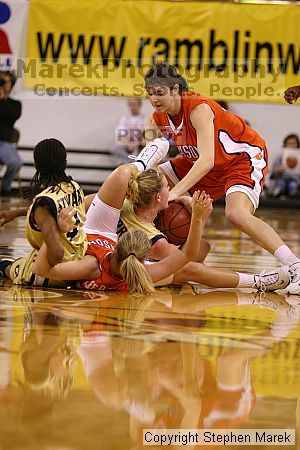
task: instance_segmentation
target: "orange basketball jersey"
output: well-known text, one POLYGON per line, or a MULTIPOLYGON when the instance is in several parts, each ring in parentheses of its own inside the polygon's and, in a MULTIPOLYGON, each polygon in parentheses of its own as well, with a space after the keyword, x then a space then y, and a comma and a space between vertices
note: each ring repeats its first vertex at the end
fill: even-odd
POLYGON ((112 253, 117 244, 109 238, 99 235, 87 234, 88 241, 88 245, 87 254, 95 256, 97 259, 101 273, 97 279, 80 282, 80 286, 82 289, 105 290, 114 290, 123 291, 127 290, 127 282, 123 279, 117 279, 111 274, 109 260, 108 255, 112 253))
MULTIPOLYGON (((190 122, 190 115, 194 108, 203 103, 209 105, 214 114, 214 135, 215 153, 214 168, 188 190, 191 194, 196 190, 205 190, 215 201, 238 185, 240 190, 248 189, 252 192, 248 193, 255 208, 258 206, 259 196, 263 188, 268 169, 267 164, 267 151, 264 140, 239 117, 232 113, 223 109, 218 103, 203 95, 190 93, 183 93, 182 98, 182 105, 179 114, 171 119, 167 113, 159 114, 155 112, 153 116, 155 122, 161 130, 162 134, 173 139, 182 155, 172 159, 169 167, 168 162, 161 165, 163 169, 175 184, 187 175, 193 164, 199 157, 196 131, 190 122)), ((205 147, 199 151, 205 153, 205 147)))
MULTIPOLYGON (((173 139, 181 155, 193 161, 198 158, 197 139, 196 131, 190 120, 190 115, 194 108, 203 103, 209 105, 214 114, 215 148, 215 162, 213 171, 223 171, 237 159, 249 158, 249 154, 253 157, 262 158, 266 153, 265 141, 239 117, 232 113, 223 109, 220 105, 210 98, 203 95, 187 92, 182 94, 181 110, 177 116, 170 118, 168 114, 164 113, 160 114, 153 112, 153 118, 163 135, 167 136, 173 139)), ((205 149, 200 149, 200 151, 205 151, 205 149)))

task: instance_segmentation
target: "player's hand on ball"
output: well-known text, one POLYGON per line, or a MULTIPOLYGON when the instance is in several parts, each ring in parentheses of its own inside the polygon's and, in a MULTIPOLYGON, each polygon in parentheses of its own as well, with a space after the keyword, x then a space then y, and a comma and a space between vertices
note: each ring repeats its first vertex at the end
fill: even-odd
POLYGON ((174 202, 182 205, 191 212, 192 210, 192 204, 193 200, 192 197, 185 195, 183 196, 181 196, 174 200, 174 202))
POLYGON ((74 217, 76 213, 76 209, 71 206, 62 209, 59 214, 58 219, 58 226, 60 233, 67 233, 72 230, 73 230, 75 225, 75 221, 74 217))
POLYGON ((204 192, 206 191, 199 192, 201 191, 195 191, 193 195, 192 209, 192 213, 194 217, 199 218, 201 218, 206 221, 210 215, 213 209, 212 202, 212 200, 209 195, 204 192))

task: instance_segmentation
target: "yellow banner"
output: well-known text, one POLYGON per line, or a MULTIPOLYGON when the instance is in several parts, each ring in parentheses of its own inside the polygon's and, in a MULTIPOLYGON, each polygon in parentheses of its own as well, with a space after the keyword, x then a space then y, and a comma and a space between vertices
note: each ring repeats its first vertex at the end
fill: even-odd
POLYGON ((19 61, 18 74, 24 77, 26 87, 33 88, 37 95, 87 95, 140 96, 145 95, 143 77, 154 62, 167 62, 178 65, 178 71, 186 77, 190 90, 208 95, 217 99, 228 101, 247 101, 282 102, 283 91, 289 86, 299 84, 300 52, 299 34, 300 8, 295 5, 255 5, 220 3, 111 0, 68 1, 64 0, 31 0, 30 5, 26 60, 19 61))

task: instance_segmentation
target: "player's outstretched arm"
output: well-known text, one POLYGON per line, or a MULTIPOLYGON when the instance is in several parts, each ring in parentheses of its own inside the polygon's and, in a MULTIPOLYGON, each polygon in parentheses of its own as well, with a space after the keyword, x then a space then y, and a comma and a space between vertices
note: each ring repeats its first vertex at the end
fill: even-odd
POLYGON ((49 258, 47 246, 44 243, 39 251, 33 267, 33 273, 40 276, 57 280, 88 280, 97 278, 100 274, 99 266, 96 257, 87 254, 82 260, 62 262, 53 266, 50 265, 48 260, 49 258))
POLYGON ((300 96, 300 85, 292 87, 291 87, 287 89, 284 93, 284 100, 290 104, 297 101, 300 96))
POLYGON ((12 221, 16 218, 19 217, 26 216, 28 211, 28 208, 17 208, 19 209, 9 210, 4 210, 0 211, 0 229, 2 229, 4 225, 12 221))
POLYGON ((161 261, 158 262, 151 265, 147 265, 146 268, 150 275, 154 283, 159 281, 173 274, 183 266, 197 257, 199 250, 202 233, 207 219, 212 211, 212 199, 203 192, 196 191, 193 196, 192 215, 190 228, 187 240, 185 246, 181 251, 169 256, 161 261))
POLYGON ((208 105, 204 104, 199 104, 192 112, 190 116, 191 122, 197 133, 197 145, 199 156, 189 171, 170 191, 169 201, 174 200, 185 193, 208 173, 214 166, 214 113, 208 105))
MULTIPOLYGON (((38 254, 33 269, 33 273, 40 276, 58 280, 83 280, 94 279, 98 277, 100 273, 99 267, 95 257, 86 255, 82 260, 78 261, 59 262, 59 263, 52 265, 50 264, 49 251, 49 246, 45 241, 38 254)), ((76 209, 71 206, 61 209, 57 222, 59 233, 66 233, 74 228, 74 223, 73 219, 76 209)))

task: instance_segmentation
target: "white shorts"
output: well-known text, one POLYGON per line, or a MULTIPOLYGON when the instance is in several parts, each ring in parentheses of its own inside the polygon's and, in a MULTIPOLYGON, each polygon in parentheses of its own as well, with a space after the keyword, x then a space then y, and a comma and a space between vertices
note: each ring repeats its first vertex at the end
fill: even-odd
POLYGON ((88 210, 86 217, 86 221, 84 227, 84 231, 88 234, 100 234, 111 239, 117 243, 117 236, 116 232, 118 223, 120 216, 120 210, 110 206, 106 204, 99 199, 98 195, 96 195, 93 200, 88 210))

